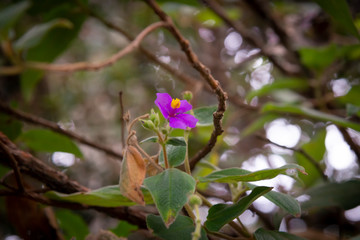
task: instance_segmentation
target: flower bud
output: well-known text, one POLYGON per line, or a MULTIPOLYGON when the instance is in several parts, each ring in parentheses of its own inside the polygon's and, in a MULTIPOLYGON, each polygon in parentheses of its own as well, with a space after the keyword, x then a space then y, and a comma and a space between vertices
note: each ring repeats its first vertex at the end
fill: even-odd
POLYGON ((192 194, 189 198, 189 202, 190 206, 200 205, 199 206, 202 204, 202 199, 198 196, 194 194, 192 194))
POLYGON ((152 109, 151 108, 151 112, 149 118, 154 124, 156 128, 157 127, 160 125, 160 118, 158 113, 157 113, 152 109))
POLYGON ((183 99, 187 100, 189 103, 193 97, 193 95, 191 91, 185 91, 181 94, 183 94, 183 99))
POLYGON ((156 128, 154 124, 151 120, 142 120, 141 123, 142 121, 142 126, 147 129, 151 130, 155 130, 156 128))

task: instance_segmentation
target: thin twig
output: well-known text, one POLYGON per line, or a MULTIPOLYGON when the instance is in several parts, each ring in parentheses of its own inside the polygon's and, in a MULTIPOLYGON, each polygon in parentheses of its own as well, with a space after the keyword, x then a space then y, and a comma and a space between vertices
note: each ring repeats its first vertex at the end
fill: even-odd
POLYGON ((172 34, 181 46, 182 51, 187 55, 188 61, 192 64, 193 68, 197 70, 209 85, 216 94, 218 98, 218 107, 216 111, 213 115, 213 119, 214 129, 208 142, 191 160, 190 165, 193 168, 198 161, 199 161, 209 153, 215 145, 217 140, 217 137, 223 133, 222 120, 226 107, 227 94, 222 88, 219 83, 212 75, 209 69, 202 63, 200 61, 190 46, 189 41, 184 38, 180 32, 175 26, 172 20, 158 5, 155 0, 146 0, 147 3, 159 17, 160 19, 168 24, 167 28, 172 34))
POLYGON ((126 144, 125 139, 125 127, 124 112, 123 97, 123 93, 121 90, 119 93, 120 112, 121 129, 121 140, 122 148, 124 149, 126 144))
POLYGON ((263 41, 256 35, 251 31, 249 31, 244 25, 239 22, 232 21, 227 15, 226 13, 216 1, 210 0, 202 0, 203 3, 208 7, 224 21, 227 25, 231 27, 236 31, 241 34, 241 36, 245 39, 251 44, 260 49, 262 53, 270 59, 279 70, 288 75, 299 75, 301 70, 299 66, 291 64, 285 61, 281 61, 273 56, 266 47, 263 41))
POLYGON ((161 172, 164 170, 151 158, 152 157, 148 155, 141 147, 142 146, 138 146, 140 145, 136 142, 135 146, 146 158, 155 168, 161 172))
POLYGON ((24 192, 25 190, 23 179, 21 173, 16 159, 15 158, 3 142, 0 141, 0 145, 1 147, 9 158, 11 160, 13 169, 17 184, 18 188, 18 189, 20 192, 24 192))
POLYGON ((256 135, 257 138, 261 140, 271 144, 277 146, 281 148, 290 150, 294 152, 296 152, 302 155, 309 160, 309 161, 317 170, 320 175, 323 179, 325 181, 329 180, 328 179, 326 175, 324 173, 321 167, 317 161, 305 151, 301 148, 298 149, 285 146, 278 144, 260 135, 256 135))
MULTIPOLYGON (((208 85, 203 85, 201 80, 199 81, 194 77, 188 75, 183 71, 181 71, 162 61, 156 56, 142 46, 139 46, 139 51, 144 55, 150 60, 159 66, 179 80, 188 85, 193 86, 197 84, 201 84, 207 92, 213 92, 213 89, 208 85)), ((128 33, 123 29, 109 21, 108 21, 88 7, 83 5, 81 5, 84 11, 96 19, 109 28, 121 34, 127 38, 127 40, 132 41, 134 38, 128 33)), ((257 111, 259 107, 256 107, 246 104, 236 95, 231 95, 233 96, 229 96, 229 101, 239 108, 241 108, 252 111, 257 111)))
POLYGON ((116 152, 106 146, 91 141, 71 131, 62 129, 59 125, 55 123, 39 117, 17 110, 11 108, 2 102, 0 100, 0 111, 5 113, 20 120, 39 126, 47 128, 53 131, 67 136, 81 143, 89 146, 104 152, 107 154, 112 156, 118 159, 122 159, 123 158, 122 154, 116 152))
MULTIPOLYGON (((86 62, 82 62, 63 64, 53 64, 38 62, 27 62, 23 63, 24 68, 38 69, 41 70, 51 71, 70 72, 83 70, 90 71, 95 71, 111 65, 126 55, 132 52, 137 48, 138 48, 142 40, 149 34, 153 31, 161 27, 167 26, 167 23, 163 22, 158 22, 150 25, 137 35, 137 37, 127 46, 109 58, 100 62, 94 63, 86 62)), ((0 73, 8 71, 12 72, 6 67, 0 68, 0 73)))

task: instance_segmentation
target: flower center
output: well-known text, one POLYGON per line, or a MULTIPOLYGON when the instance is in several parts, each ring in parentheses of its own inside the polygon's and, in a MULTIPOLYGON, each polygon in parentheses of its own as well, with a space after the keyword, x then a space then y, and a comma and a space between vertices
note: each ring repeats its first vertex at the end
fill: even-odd
POLYGON ((177 97, 176 99, 172 99, 171 106, 174 110, 175 109, 180 107, 180 101, 177 97))

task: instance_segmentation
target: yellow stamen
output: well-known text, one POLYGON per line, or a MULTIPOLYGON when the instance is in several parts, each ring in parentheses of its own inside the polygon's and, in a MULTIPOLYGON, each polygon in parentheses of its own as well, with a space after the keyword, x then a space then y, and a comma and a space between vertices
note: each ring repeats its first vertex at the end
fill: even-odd
POLYGON ((177 97, 176 99, 173 99, 171 103, 171 107, 174 109, 181 107, 180 106, 180 101, 177 97))

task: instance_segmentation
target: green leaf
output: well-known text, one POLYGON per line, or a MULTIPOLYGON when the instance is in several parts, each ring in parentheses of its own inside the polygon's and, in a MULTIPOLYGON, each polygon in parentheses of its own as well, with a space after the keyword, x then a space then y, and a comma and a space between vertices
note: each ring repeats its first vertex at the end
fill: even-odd
POLYGON ((22 128, 22 122, 19 121, 10 117, 10 116, 4 114, 0 114, 0 132, 4 133, 10 140, 14 140, 21 134, 22 128))
POLYGON ((66 28, 72 28, 73 26, 71 22, 65 19, 54 19, 52 21, 35 26, 32 28, 27 32, 19 39, 14 43, 14 48, 18 51, 31 48, 38 45, 49 32, 53 29, 57 27, 66 28))
POLYGON ((346 0, 313 0, 317 3, 330 15, 331 15, 333 19, 340 27, 356 37, 360 40, 360 36, 358 31, 355 26, 347 3, 346 0))
MULTIPOLYGON (((87 192, 81 192, 70 194, 66 194, 60 193, 53 191, 46 193, 46 196, 52 199, 79 203, 94 206, 108 207, 131 206, 137 204, 120 194, 120 190, 118 185, 111 185, 113 186, 108 186, 98 189, 87 192)), ((147 204, 152 204, 153 202, 151 196, 147 190, 143 189, 144 199, 147 204)))
POLYGON ((131 224, 126 221, 122 220, 120 220, 118 224, 115 228, 110 229, 110 231, 114 233, 116 235, 120 237, 126 237, 132 232, 137 230, 138 228, 138 226, 131 224))
POLYGON ((207 107, 203 107, 194 109, 194 116, 199 120, 197 124, 197 126, 209 126, 213 125, 213 113, 217 110, 217 106, 209 106, 207 107))
POLYGON ((80 216, 69 210, 63 209, 58 209, 55 213, 58 224, 59 222, 59 227, 60 227, 64 234, 66 239, 74 239, 72 238, 81 239, 85 239, 85 238, 89 233, 89 231, 87 225, 81 216, 80 216))
POLYGON ((277 114, 267 113, 269 114, 263 114, 256 120, 248 126, 241 132, 241 136, 244 137, 248 136, 259 130, 264 128, 265 124, 279 118, 279 115, 277 114))
POLYGON ((354 85, 356 86, 352 86, 352 87, 346 95, 337 98, 338 102, 339 101, 346 104, 351 104, 360 107, 360 102, 359 98, 360 94, 360 86, 358 85, 354 85))
POLYGON ((305 240, 305 239, 292 234, 286 232, 272 231, 266 230, 262 228, 259 228, 254 234, 255 239, 258 240, 305 240))
POLYGON ((299 115, 317 120, 323 121, 327 122, 328 121, 342 127, 346 127, 351 128, 357 131, 360 131, 360 124, 358 124, 354 122, 349 121, 340 117, 329 114, 319 111, 300 106, 293 105, 287 104, 280 104, 268 103, 263 106, 263 107, 261 111, 265 113, 268 112, 283 113, 287 113, 299 115))
POLYGON ((0 13, 0 34, 2 38, 6 38, 8 34, 9 29, 11 29, 22 15, 23 15, 30 6, 30 2, 26 1, 23 1, 16 4, 14 4, 8 7, 1 10, 0 13))
MULTIPOLYGON (((184 163, 186 152, 186 145, 185 141, 183 137, 175 137, 177 138, 172 138, 166 142, 166 150, 168 158, 169 164, 171 167, 175 167, 180 165, 184 163)), ((160 164, 164 165, 164 158, 163 151, 161 151, 159 158, 159 160, 160 164)))
MULTIPOLYGON (((78 8, 78 4, 74 1, 63 1, 46 1, 46 5, 44 1, 34 1, 31 10, 47 21, 49 21, 60 18, 69 20, 73 24, 73 28, 70 29, 66 28, 56 28, 54 29, 44 36, 38 44, 28 50, 25 56, 27 61, 51 62, 63 52, 65 51, 70 44, 77 36, 85 19, 86 19, 88 15, 79 11, 73 11, 78 8)), ((43 75, 43 71, 29 69, 21 74, 21 88, 26 101, 31 101, 33 91, 39 81, 43 75)))
POLYGON ((44 75, 44 72, 39 70, 33 69, 26 69, 21 75, 21 90, 24 97, 26 101, 30 101, 31 100, 33 91, 36 86, 44 75))
POLYGON ((169 140, 167 140, 166 144, 167 144, 175 146, 186 146, 186 143, 183 137, 174 137, 170 138, 169 140))
POLYGON ((250 171, 238 168, 230 168, 213 172, 205 177, 199 177, 200 182, 209 182, 232 183, 236 183, 240 181, 247 182, 257 181, 274 178, 280 174, 286 174, 287 170, 291 169, 295 169, 299 171, 304 174, 306 174, 305 170, 303 167, 296 164, 288 164, 279 168, 273 169, 267 169, 254 172, 250 172, 250 171))
POLYGON ((206 228, 211 231, 219 231, 223 226, 237 217, 243 213, 256 199, 270 191, 273 188, 269 187, 256 187, 249 195, 241 199, 236 203, 230 205, 226 204, 217 204, 211 207, 209 211, 205 225, 206 228))
POLYGON ((299 49, 299 52, 301 61, 306 67, 320 71, 327 67, 334 62, 337 58, 341 56, 342 52, 335 44, 331 44, 327 46, 320 48, 319 47, 315 48, 303 48, 299 49))
MULTIPOLYGON (((320 163, 321 160, 323 160, 324 155, 326 151, 325 140, 326 134, 326 130, 323 128, 318 131, 314 136, 312 136, 310 141, 302 145, 301 148, 317 162, 320 163)), ((306 186, 310 186, 316 183, 317 181, 321 176, 319 172, 312 162, 310 162, 308 158, 307 158, 301 154, 297 153, 294 154, 297 163, 305 168, 310 174, 305 176, 303 175, 299 176, 306 186)))
MULTIPOLYGON (((296 217, 300 217, 301 213, 301 209, 300 205, 298 201, 292 197, 286 194, 279 192, 273 191, 271 191, 267 193, 263 196, 266 198, 282 209, 294 216, 296 217)), ((247 184, 245 185, 251 189, 253 189, 257 186, 249 183, 245 183, 247 184)))
POLYGON ((205 8, 207 9, 203 9, 196 14, 196 20, 202 24, 208 25, 210 27, 217 27, 221 26, 223 22, 221 18, 219 16, 209 9, 205 8))
POLYGON ((338 183, 328 183, 312 188, 304 193, 309 196, 309 200, 302 203, 302 208, 306 210, 316 207, 330 207, 337 206, 342 208, 345 210, 352 209, 360 204, 360 180, 351 180, 346 182, 338 183))
MULTIPOLYGON (((164 224, 160 216, 156 216, 151 214, 147 216, 146 220, 148 228, 153 230, 154 234, 159 237, 163 239, 170 240, 189 240, 193 238, 191 234, 195 231, 195 227, 192 219, 186 216, 179 215, 174 222, 168 229, 164 224)), ((208 239, 205 232, 202 228, 200 240, 204 240, 208 239)))
POLYGON ((307 88, 308 86, 307 82, 303 79, 293 78, 287 78, 283 79, 280 79, 276 81, 271 84, 264 85, 263 87, 257 90, 253 90, 249 92, 249 93, 246 97, 246 99, 249 103, 254 97, 259 96, 257 97, 263 96, 271 92, 282 89, 294 89, 299 90, 307 88))
POLYGON ((56 152, 58 151, 71 153, 78 157, 82 158, 83 156, 81 152, 75 143, 69 138, 63 135, 51 131, 46 129, 33 129, 28 131, 21 134, 20 139, 30 148, 35 151, 46 152, 56 152))
POLYGON ((354 116, 356 115, 360 117, 360 107, 350 104, 347 104, 346 107, 346 111, 348 116, 354 116))
POLYGON ((156 143, 158 141, 158 137, 154 136, 147 138, 141 141, 140 143, 151 142, 156 143))
POLYGON ((166 170, 158 175, 147 178, 144 181, 144 185, 150 192, 153 198, 157 208, 166 226, 169 227, 175 220, 179 212, 186 203, 189 195, 195 191, 195 180, 189 175, 177 169, 172 168, 166 170))

